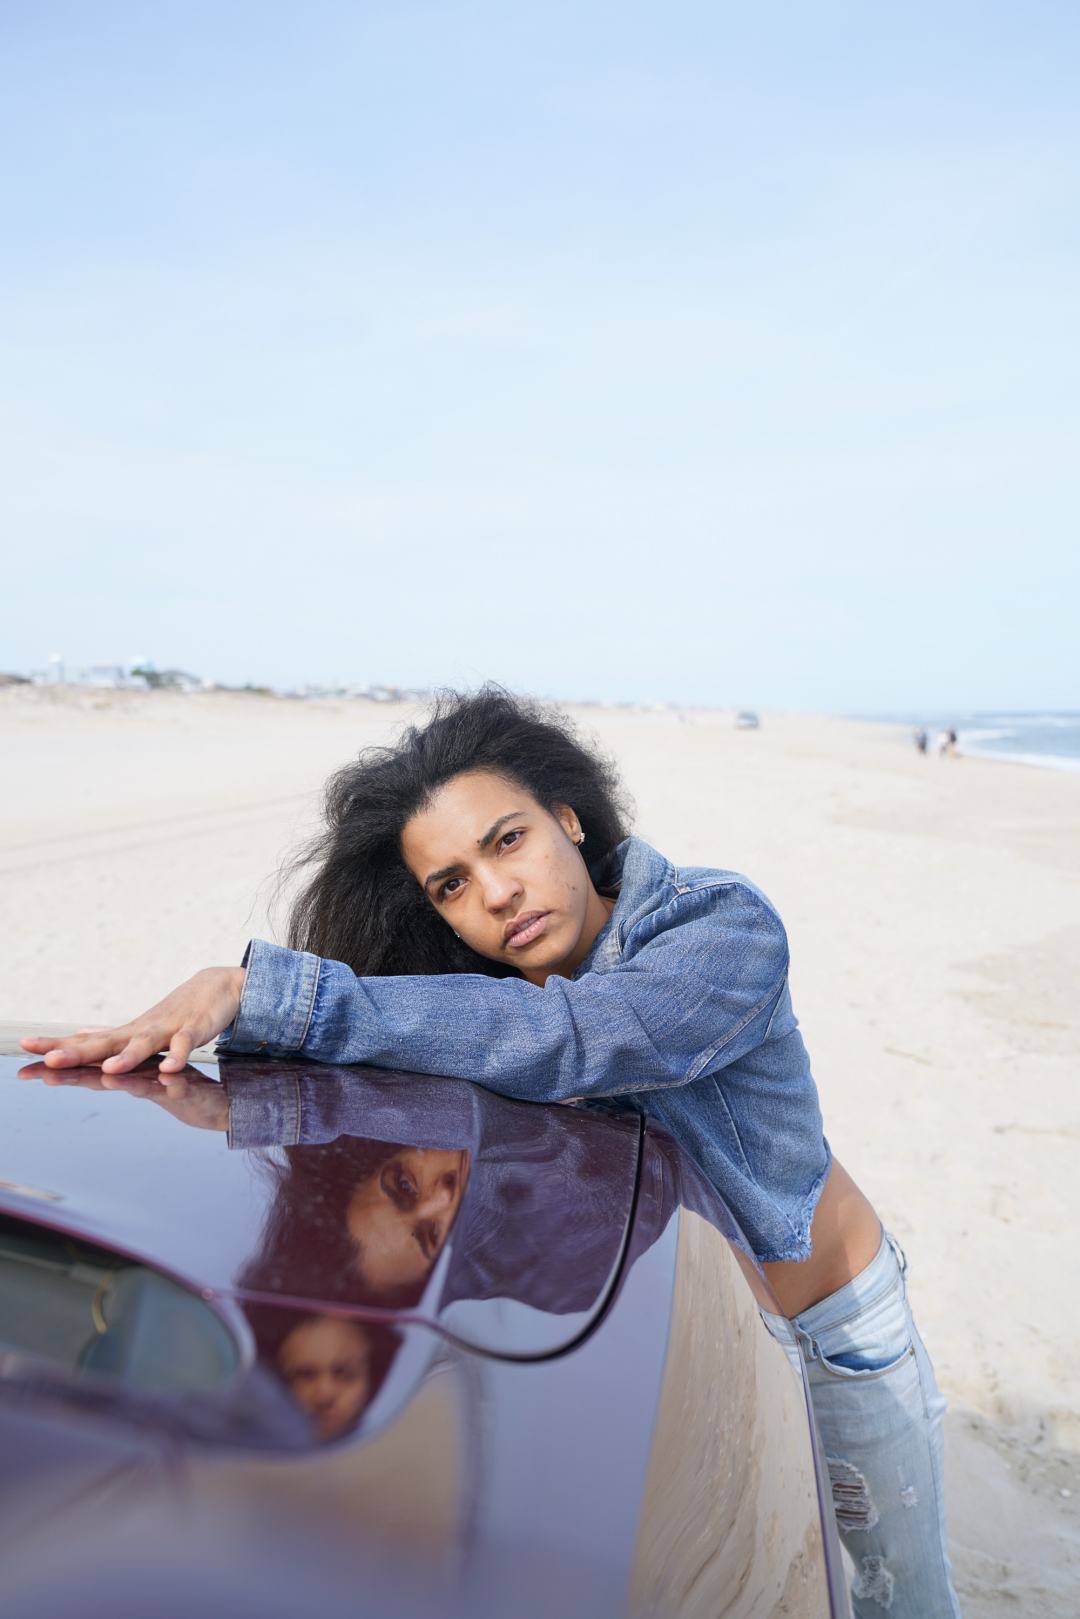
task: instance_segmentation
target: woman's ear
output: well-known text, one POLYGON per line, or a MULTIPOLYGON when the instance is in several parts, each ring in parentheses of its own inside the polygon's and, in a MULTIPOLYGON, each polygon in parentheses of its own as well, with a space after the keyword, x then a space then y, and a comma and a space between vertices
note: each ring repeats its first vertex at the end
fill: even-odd
POLYGON ((579 844, 584 841, 584 835, 577 815, 568 805, 556 806, 555 814, 563 829, 572 842, 579 844))

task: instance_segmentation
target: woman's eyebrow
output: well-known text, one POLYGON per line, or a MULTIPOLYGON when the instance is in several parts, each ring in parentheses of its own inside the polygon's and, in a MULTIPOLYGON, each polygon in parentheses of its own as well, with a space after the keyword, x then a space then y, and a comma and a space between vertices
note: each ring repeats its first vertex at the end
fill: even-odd
MULTIPOLYGON (((525 814, 525 810, 515 810, 500 817, 477 841, 477 850, 482 850, 489 846, 506 823, 525 814)), ((456 873, 460 868, 460 862, 455 862, 432 873, 426 878, 423 887, 427 890, 432 885, 456 873)))
POLYGON ((526 813, 524 810, 515 810, 500 817, 477 842, 477 848, 481 850, 489 846, 496 837, 501 828, 508 822, 518 818, 526 813))
POLYGON ((430 874, 424 883, 425 891, 433 885, 454 874, 458 871, 459 865, 455 863, 440 869, 430 874))

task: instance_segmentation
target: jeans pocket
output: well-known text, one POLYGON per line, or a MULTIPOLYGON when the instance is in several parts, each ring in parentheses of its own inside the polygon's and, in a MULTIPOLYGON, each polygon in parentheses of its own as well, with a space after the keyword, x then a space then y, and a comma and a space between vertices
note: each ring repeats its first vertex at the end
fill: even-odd
POLYGON ((825 1374, 838 1379, 865 1381, 883 1377, 914 1361, 915 1353, 913 1326, 908 1308, 898 1288, 830 1326, 822 1325, 812 1335, 815 1354, 825 1374))
POLYGON ((823 1373, 838 1379, 863 1382, 884 1377, 899 1370, 915 1359, 914 1343, 910 1343, 897 1354, 887 1355, 873 1349, 836 1351, 833 1355, 818 1354, 816 1361, 823 1373))

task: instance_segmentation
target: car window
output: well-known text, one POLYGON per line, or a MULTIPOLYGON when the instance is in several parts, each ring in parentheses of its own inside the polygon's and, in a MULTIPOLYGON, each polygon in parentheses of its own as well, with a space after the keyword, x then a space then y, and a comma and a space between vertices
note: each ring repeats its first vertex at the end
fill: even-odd
POLYGON ((206 1301, 165 1275, 59 1232, 8 1217, 0 1219, 0 1344, 6 1352, 7 1369, 25 1359, 41 1361, 72 1378, 115 1381, 140 1390, 162 1392, 205 1392, 225 1386, 235 1374, 240 1361, 239 1347, 225 1322, 206 1301))

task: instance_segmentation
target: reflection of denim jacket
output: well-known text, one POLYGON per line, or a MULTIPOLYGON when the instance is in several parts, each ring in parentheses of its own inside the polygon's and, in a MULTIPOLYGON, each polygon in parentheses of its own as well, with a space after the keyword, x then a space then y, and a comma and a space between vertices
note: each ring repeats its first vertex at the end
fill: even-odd
MULTIPOLYGON (((456 1080, 359 1068, 254 1065, 239 1056, 221 1063, 229 1101, 229 1146, 235 1149, 329 1143, 344 1136, 466 1151, 469 1160, 468 1191, 453 1236, 453 1255, 440 1302, 510 1297, 555 1315, 590 1310, 600 1297, 617 1258, 630 1208, 638 1132, 624 1116, 620 1135, 610 1123, 569 1108, 525 1106, 456 1080)), ((680 1204, 701 1215, 742 1246, 723 1204, 664 1134, 651 1132, 651 1149, 641 1181, 627 1267, 659 1237, 680 1204)))
POLYGON ((807 1257, 812 1213, 829 1167, 816 1090, 787 989, 788 948, 783 924, 764 896, 746 879, 726 871, 675 867, 640 839, 629 838, 594 877, 600 889, 619 890, 613 913, 572 980, 551 976, 542 988, 519 978, 498 979, 476 974, 358 978, 347 966, 256 940, 248 947, 247 978, 237 1019, 219 1043, 224 1050, 300 1055, 319 1061, 354 1063, 469 1079, 510 1097, 545 1102, 594 1097, 621 1097, 667 1126, 719 1189, 763 1262, 807 1257))

